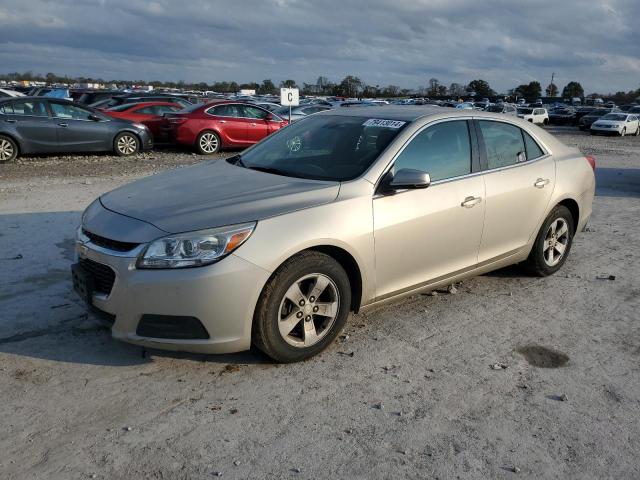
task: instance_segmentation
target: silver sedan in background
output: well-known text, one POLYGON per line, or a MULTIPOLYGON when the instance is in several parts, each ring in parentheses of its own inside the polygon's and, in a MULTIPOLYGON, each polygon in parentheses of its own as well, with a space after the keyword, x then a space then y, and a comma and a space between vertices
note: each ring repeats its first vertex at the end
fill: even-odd
POLYGON ((149 347, 207 353, 237 352, 254 345, 278 362, 295 362, 317 354, 333 342, 353 312, 520 262, 535 276, 553 275, 567 260, 574 237, 586 226, 592 212, 595 162, 529 122, 498 113, 415 106, 338 109, 313 115, 277 132, 235 157, 162 173, 106 193, 91 204, 83 214, 76 241, 77 263, 71 268, 75 288, 93 309, 111 322, 114 338, 149 347))

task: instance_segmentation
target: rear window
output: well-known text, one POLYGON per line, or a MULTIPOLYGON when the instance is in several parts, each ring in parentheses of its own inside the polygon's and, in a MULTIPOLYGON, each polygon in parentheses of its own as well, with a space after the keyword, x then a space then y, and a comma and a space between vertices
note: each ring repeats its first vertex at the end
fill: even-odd
POLYGON ((16 115, 29 116, 44 117, 48 116, 44 103, 40 101, 26 100, 20 101, 10 102, 3 104, 0 108, 0 112, 9 115, 16 115))

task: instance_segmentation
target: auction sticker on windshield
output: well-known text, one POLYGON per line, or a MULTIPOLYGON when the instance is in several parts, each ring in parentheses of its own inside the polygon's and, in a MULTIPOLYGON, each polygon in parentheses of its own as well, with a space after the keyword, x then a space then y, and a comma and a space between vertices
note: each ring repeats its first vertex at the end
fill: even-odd
POLYGON ((368 127, 383 127, 388 128, 397 129, 403 126, 407 122, 401 121, 392 120, 378 119, 369 119, 363 123, 363 126, 368 127))

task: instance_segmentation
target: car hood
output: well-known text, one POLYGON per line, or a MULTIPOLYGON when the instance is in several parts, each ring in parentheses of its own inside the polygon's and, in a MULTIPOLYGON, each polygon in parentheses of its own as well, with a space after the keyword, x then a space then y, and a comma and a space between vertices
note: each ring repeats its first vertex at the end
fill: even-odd
POLYGON ((248 169, 232 165, 223 159, 163 173, 139 180, 103 195, 100 200, 105 208, 119 214, 146 222, 168 233, 177 233, 255 221, 331 202, 337 197, 340 186, 339 182, 318 181, 282 176, 248 169))

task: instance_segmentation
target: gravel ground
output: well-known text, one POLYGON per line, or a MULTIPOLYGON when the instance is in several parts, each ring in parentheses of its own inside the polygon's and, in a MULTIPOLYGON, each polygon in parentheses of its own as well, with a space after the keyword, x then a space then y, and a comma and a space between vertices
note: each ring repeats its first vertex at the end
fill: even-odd
POLYGON ((71 289, 68 270, 72 257, 74 232, 82 209, 97 195, 140 176, 201 161, 201 157, 170 151, 154 152, 131 160, 104 156, 25 159, 14 165, 0 165, 0 386, 0 470, 2 479, 205 479, 218 477, 236 479, 378 479, 640 478, 640 361, 640 259, 638 249, 640 242, 640 138, 591 137, 566 127, 550 129, 566 142, 598 157, 598 190, 589 231, 578 236, 566 265, 557 275, 544 279, 530 278, 514 267, 475 278, 460 285, 456 294, 420 295, 352 318, 342 338, 320 356, 296 365, 276 366, 259 353, 207 356, 148 351, 111 340, 108 330, 88 315, 71 289))

